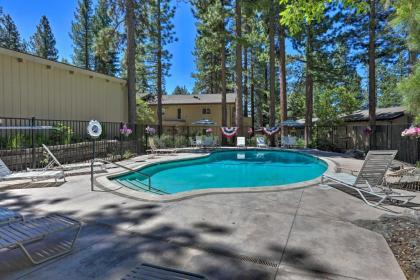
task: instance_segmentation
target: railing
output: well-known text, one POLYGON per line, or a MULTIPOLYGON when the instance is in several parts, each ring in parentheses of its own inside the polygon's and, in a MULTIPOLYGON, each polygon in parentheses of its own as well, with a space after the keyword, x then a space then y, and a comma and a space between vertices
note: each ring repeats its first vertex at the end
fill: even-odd
POLYGON ((111 164, 128 171, 136 173, 141 175, 147 178, 148 180, 148 184, 145 184, 140 181, 138 181, 147 187, 148 187, 147 191, 151 192, 154 191, 158 193, 164 194, 168 194, 167 193, 161 190, 152 187, 151 182, 151 176, 136 169, 133 169, 118 163, 98 158, 91 161, 91 191, 95 190, 94 189, 94 163, 97 162, 101 162, 107 164, 111 164))
MULTIPOLYGON (((86 129, 89 121, 61 120, 53 120, 30 118, 16 118, 0 117, 0 158, 8 165, 10 169, 16 171, 25 170, 28 168, 43 168, 47 162, 46 155, 42 148, 42 144, 47 145, 52 152, 62 164, 91 161, 92 155, 92 141, 88 135, 86 129)), ((113 161, 130 157, 133 155, 142 153, 142 133, 143 129, 141 125, 132 128, 133 132, 130 136, 126 137, 120 133, 120 129, 124 123, 118 122, 101 122, 103 130, 101 137, 96 140, 96 150, 98 157, 113 161)))

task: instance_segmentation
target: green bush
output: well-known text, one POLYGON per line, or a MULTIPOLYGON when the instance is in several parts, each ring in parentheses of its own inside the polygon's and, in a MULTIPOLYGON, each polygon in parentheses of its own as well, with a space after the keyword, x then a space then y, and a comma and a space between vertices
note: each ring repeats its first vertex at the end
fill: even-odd
POLYGON ((30 145, 30 141, 29 136, 26 136, 19 133, 9 137, 8 140, 6 147, 11 149, 15 149, 27 147, 30 145))
POLYGON ((175 136, 175 140, 174 143, 175 147, 179 147, 177 148, 183 147, 187 147, 189 143, 189 139, 187 137, 183 136, 175 136))
POLYGON ((312 148, 316 148, 320 150, 327 151, 337 152, 341 152, 343 151, 334 144, 327 140, 323 139, 317 139, 316 141, 311 143, 309 147, 312 148))
POLYGON ((159 140, 158 140, 161 146, 165 148, 169 148, 174 146, 174 140, 172 136, 173 135, 163 134, 162 134, 159 140))
POLYGON ((254 136, 255 137, 247 138, 248 147, 249 146, 256 146, 256 137, 254 136))
POLYGON ((73 131, 71 127, 67 126, 62 123, 57 123, 53 128, 51 137, 51 141, 55 144, 70 144, 74 132, 73 131))
POLYGON ((133 153, 129 150, 125 150, 122 156, 123 159, 128 159, 134 156, 135 154, 133 153))
POLYGON ((299 148, 303 148, 305 145, 304 139, 300 138, 297 138, 296 142, 296 146, 299 148))

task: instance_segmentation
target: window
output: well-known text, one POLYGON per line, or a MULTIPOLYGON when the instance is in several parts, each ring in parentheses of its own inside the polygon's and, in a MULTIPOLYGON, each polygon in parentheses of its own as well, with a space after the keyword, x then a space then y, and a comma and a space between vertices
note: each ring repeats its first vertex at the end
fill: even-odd
POLYGON ((177 111, 177 119, 181 119, 182 111, 181 113, 181 108, 178 108, 177 111))
POLYGON ((207 114, 211 114, 211 112, 210 108, 204 108, 202 109, 202 113, 203 115, 207 114))

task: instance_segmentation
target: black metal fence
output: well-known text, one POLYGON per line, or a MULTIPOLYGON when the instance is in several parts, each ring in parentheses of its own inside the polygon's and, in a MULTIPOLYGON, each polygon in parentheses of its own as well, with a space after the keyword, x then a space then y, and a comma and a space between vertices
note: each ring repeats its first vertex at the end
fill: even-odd
MULTIPOLYGON (((401 137, 401 133, 411 125, 408 124, 378 125, 374 128, 376 141, 373 141, 373 136, 368 130, 366 125, 319 126, 314 126, 312 130, 312 142, 310 147, 337 152, 344 152, 355 149, 367 152, 372 149, 378 150, 391 149, 398 150, 397 159, 413 164, 420 161, 420 138, 401 137)), ((156 135, 153 136, 162 147, 186 147, 191 146, 191 142, 197 135, 204 136, 211 136, 219 138, 218 143, 222 143, 222 137, 220 128, 216 127, 202 126, 163 126, 160 138, 156 135)), ((296 136, 297 141, 296 147, 304 147, 304 128, 288 128, 286 134, 296 136)), ((255 145, 255 135, 251 136, 245 133, 249 145, 255 145)), ((279 132, 275 138, 275 144, 279 146, 281 141, 279 132)), ((234 139, 230 139, 225 141, 224 145, 234 145, 234 139)), ((157 132, 157 127, 151 125, 156 130, 157 132)))
MULTIPOLYGON (((24 170, 28 168, 41 168, 48 164, 49 159, 47 154, 43 148, 42 144, 46 145, 62 164, 86 161, 92 159, 92 140, 87 134, 87 129, 88 121, 49 120, 32 118, 14 118, 0 117, 0 157, 11 170, 24 170)), ((138 154, 142 152, 142 134, 143 128, 137 126, 133 129, 133 133, 127 137, 121 134, 120 129, 123 123, 107 122, 102 122, 103 133, 100 138, 96 140, 96 152, 97 156, 111 160, 117 160, 130 157, 134 154, 138 154)))
MULTIPOLYGON (((46 145, 62 164, 86 161, 92 159, 92 140, 87 134, 88 121, 51 120, 29 118, 14 118, 0 117, 0 158, 13 170, 24 170, 28 168, 43 168, 48 162, 48 157, 41 144, 46 145)), ((366 130, 366 126, 334 126, 330 127, 320 126, 314 126, 311 147, 329 151, 344 152, 352 149, 356 149, 366 152, 371 149, 394 149, 398 151, 397 159, 410 163, 420 162, 420 139, 405 137, 401 137, 401 132, 409 127, 408 123, 399 125, 379 125, 375 127, 376 141, 372 142, 373 136, 366 130)), ((215 137, 219 145, 223 142, 220 127, 198 126, 163 126, 161 135, 149 135, 145 132, 147 125, 138 125, 132 129, 133 133, 127 137, 119 132, 123 124, 118 122, 102 122, 103 132, 100 138, 96 140, 96 155, 107 160, 118 160, 130 157, 137 154, 143 154, 148 148, 148 137, 154 137, 158 145, 165 148, 176 147, 191 147, 197 134, 215 137)), ((297 137, 297 146, 303 147, 303 129, 290 129, 286 133, 297 137)), ((251 136, 246 133, 248 145, 255 145, 255 135, 251 136)), ((224 140, 223 145, 234 145, 234 139, 224 140)), ((280 132, 276 137, 276 145, 280 143, 280 132)), ((149 125, 153 128, 157 131, 157 126, 149 125)))

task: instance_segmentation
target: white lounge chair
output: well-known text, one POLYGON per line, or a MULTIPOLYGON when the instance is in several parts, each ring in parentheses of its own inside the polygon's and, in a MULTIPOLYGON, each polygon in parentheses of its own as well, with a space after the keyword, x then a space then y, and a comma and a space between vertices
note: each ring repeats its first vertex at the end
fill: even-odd
POLYGON ((261 137, 257 137, 256 139, 257 145, 257 147, 263 148, 267 148, 268 147, 265 141, 265 138, 260 136, 261 137))
POLYGON ((246 137, 237 137, 236 139, 237 141, 236 146, 239 147, 246 147, 245 138, 246 137))
POLYGON ((72 250, 81 228, 81 223, 75 220, 59 215, 50 215, 45 217, 22 221, 13 222, 0 226, 0 249, 11 249, 20 248, 28 259, 34 264, 38 264, 68 253, 72 250), (27 249, 26 245, 43 240, 45 237, 68 230, 75 230, 74 238, 70 242, 69 244, 60 244, 60 250, 44 250, 31 254, 27 249))
MULTIPOLYGON (((78 169, 87 168, 91 167, 91 163, 89 162, 85 163, 65 164, 66 165, 61 164, 55 156, 51 151, 46 145, 42 144, 43 149, 45 150, 51 159, 51 160, 44 168, 45 170, 50 169, 56 169, 55 165, 60 169, 66 171, 78 169)), ((94 167, 99 167, 103 172, 106 168, 105 167, 105 163, 101 162, 94 162, 94 167)))
POLYGON ((150 152, 151 154, 166 153, 173 154, 177 152, 177 149, 175 148, 171 149, 163 148, 157 148, 156 144, 155 143, 153 138, 149 138, 148 140, 150 149, 149 149, 145 152, 150 152))
POLYGON ((0 181, 5 180, 5 181, 12 180, 20 180, 29 179, 33 181, 36 181, 50 179, 55 179, 56 183, 58 182, 58 179, 63 179, 65 183, 65 175, 63 170, 36 170, 24 172, 20 172, 12 173, 12 172, 0 158, 0 181))
POLYGON ((386 200, 398 200, 405 204, 415 197, 414 195, 404 195, 395 192, 391 189, 389 187, 383 186, 385 174, 398 151, 390 150, 386 150, 382 151, 370 151, 367 155, 361 169, 360 170, 357 177, 346 173, 331 173, 327 172, 322 175, 322 184, 325 179, 330 180, 355 190, 368 205, 373 206, 377 206, 386 200), (375 203, 368 201, 367 197, 365 197, 370 195, 380 200, 375 203))

